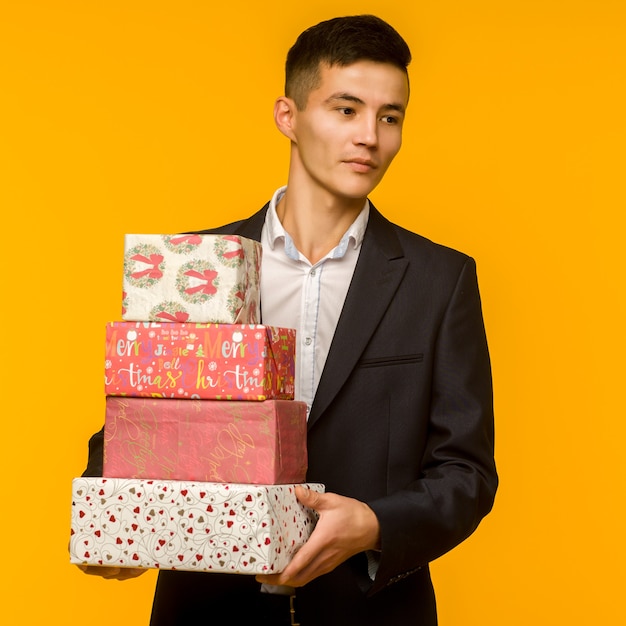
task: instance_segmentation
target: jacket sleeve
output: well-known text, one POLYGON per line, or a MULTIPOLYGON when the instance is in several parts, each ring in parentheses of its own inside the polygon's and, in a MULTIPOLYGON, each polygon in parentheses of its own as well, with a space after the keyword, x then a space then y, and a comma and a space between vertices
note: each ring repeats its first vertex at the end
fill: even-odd
POLYGON ((494 458, 494 425, 491 369, 485 333, 474 260, 468 258, 461 270, 445 311, 436 337, 428 434, 424 455, 421 461, 421 477, 401 491, 368 503, 377 515, 381 530, 381 550, 379 567, 370 594, 404 578, 445 553, 469 536, 492 507, 498 482, 494 458))
POLYGON ((88 448, 88 460, 87 467, 81 475, 85 477, 98 477, 103 475, 103 453, 104 431, 104 427, 92 436, 89 441, 88 448))

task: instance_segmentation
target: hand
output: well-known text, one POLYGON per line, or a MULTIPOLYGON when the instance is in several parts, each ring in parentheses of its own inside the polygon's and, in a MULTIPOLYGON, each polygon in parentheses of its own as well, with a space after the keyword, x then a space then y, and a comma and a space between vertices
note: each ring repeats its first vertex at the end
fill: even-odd
POLYGON ((106 579, 125 580, 138 577, 148 570, 141 568, 131 568, 111 567, 88 565, 81 565, 77 564, 77 567, 86 574, 91 575, 99 576, 106 579))
POLYGON ((378 519, 368 505, 358 500, 331 493, 321 493, 298 486, 295 494, 302 504, 317 511, 319 515, 318 521, 309 539, 298 551, 282 573, 271 575, 257 575, 256 580, 261 583, 275 585, 302 586, 321 575, 328 573, 352 556, 360 552, 379 548, 380 534, 378 519))

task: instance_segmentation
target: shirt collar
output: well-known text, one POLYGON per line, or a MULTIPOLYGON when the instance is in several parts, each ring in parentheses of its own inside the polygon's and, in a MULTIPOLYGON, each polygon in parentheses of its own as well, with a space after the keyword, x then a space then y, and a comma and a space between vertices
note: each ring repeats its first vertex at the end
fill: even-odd
MULTIPOLYGON (((269 244, 273 250, 278 240, 283 239, 285 247, 285 252, 290 258, 299 259, 299 254, 292 239, 284 229, 276 212, 276 207, 288 187, 284 186, 276 190, 269 204, 265 220, 269 244)), ((369 200, 366 199, 364 206, 360 213, 342 237, 338 245, 329 253, 328 258, 343 258, 351 241, 354 249, 356 249, 361 245, 368 222, 370 206, 369 200)))

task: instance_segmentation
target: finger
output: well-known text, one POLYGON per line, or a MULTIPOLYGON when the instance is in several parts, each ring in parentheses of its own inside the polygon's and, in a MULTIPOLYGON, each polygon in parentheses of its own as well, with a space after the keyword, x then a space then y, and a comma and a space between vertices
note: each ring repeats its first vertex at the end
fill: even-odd
POLYGON ((305 563, 301 568, 292 568, 293 561, 282 573, 273 575, 258 575, 256 578, 257 582, 264 584, 279 585, 286 585, 294 587, 299 587, 304 585, 316 578, 333 570, 342 560, 334 554, 317 555, 310 561, 305 563))
POLYGON ((271 584, 295 586, 302 586, 314 578, 333 569, 343 560, 338 557, 338 552, 334 547, 325 545, 314 532, 310 539, 296 553, 290 562, 281 573, 272 575, 261 575, 257 577, 257 581, 266 584, 271 584))
POLYGON ((146 569, 136 568, 120 568, 119 573, 112 578, 116 579, 121 581, 130 579, 135 578, 143 574, 147 571, 146 569))
POLYGON ((338 551, 330 549, 321 552, 317 552, 313 554, 297 568, 292 571, 284 571, 290 581, 282 584, 288 584, 295 587, 302 586, 314 579, 335 569, 344 559, 338 551))
POLYGON ((96 576, 106 579, 125 580, 137 577, 144 573, 147 570, 139 568, 125 568, 102 566, 94 566, 79 564, 76 566, 87 575, 96 576))
POLYGON ((278 585, 290 585, 290 583, 307 564, 309 559, 306 554, 306 544, 298 550, 298 551, 282 572, 275 574, 256 575, 256 581, 263 584, 278 585))
POLYGON ((117 567, 106 567, 96 566, 82 565, 78 565, 79 569, 81 569, 84 573, 88 575, 99 576, 103 578, 107 578, 118 575, 121 569, 117 567))
POLYGON ((295 493, 298 500, 303 505, 316 510, 323 508, 325 501, 324 496, 327 495, 313 490, 303 485, 297 485, 295 489, 295 493))

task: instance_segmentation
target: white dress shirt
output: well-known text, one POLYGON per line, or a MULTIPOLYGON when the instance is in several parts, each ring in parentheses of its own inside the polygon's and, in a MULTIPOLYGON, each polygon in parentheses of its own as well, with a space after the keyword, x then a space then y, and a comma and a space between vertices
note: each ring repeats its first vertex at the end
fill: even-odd
POLYGON ((337 324, 358 258, 369 215, 369 203, 367 199, 362 210, 336 246, 323 258, 313 265, 297 250, 291 237, 284 229, 276 212, 276 206, 284 194, 286 186, 276 191, 270 203, 261 236, 263 250, 261 276, 261 303, 263 324, 296 329, 295 399, 305 402, 310 410, 337 324))

